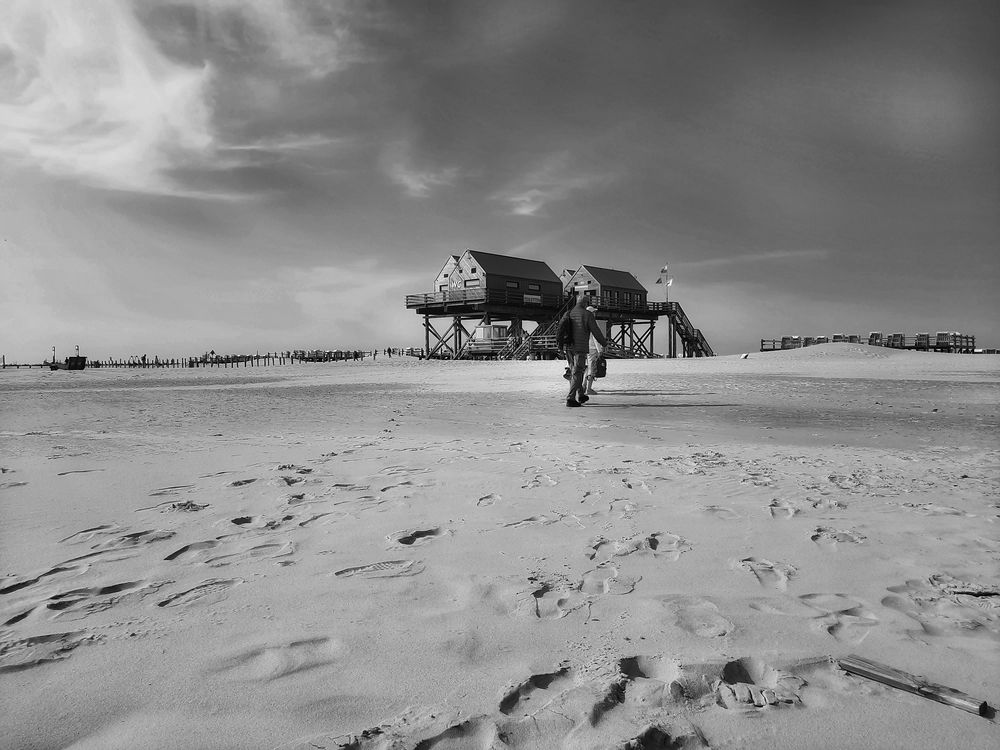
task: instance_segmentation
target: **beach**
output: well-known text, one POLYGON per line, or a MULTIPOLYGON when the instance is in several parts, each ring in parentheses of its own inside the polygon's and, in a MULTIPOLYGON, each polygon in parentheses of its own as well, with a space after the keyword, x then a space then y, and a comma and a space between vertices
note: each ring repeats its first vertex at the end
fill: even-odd
POLYGON ((845 672, 836 660, 855 654, 1000 705, 1000 357, 898 351, 852 344, 829 344, 791 351, 685 360, 613 360, 586 407, 566 409, 562 362, 449 362, 399 358, 244 369, 0 371, 0 748, 349 748, 368 749, 997 747, 997 721, 845 672))

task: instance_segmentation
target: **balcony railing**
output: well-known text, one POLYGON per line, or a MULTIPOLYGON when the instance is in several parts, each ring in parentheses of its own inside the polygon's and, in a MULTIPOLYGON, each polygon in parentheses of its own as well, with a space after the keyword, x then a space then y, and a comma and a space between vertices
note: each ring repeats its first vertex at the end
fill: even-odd
MULTIPOLYGON (((526 293, 510 290, 499 290, 482 288, 448 290, 423 294, 407 295, 405 299, 407 309, 431 307, 462 306, 473 306, 485 304, 558 309, 565 303, 565 297, 560 295, 526 293)), ((665 314, 672 303, 623 301, 606 295, 596 299, 597 307, 602 311, 621 313, 665 314)))

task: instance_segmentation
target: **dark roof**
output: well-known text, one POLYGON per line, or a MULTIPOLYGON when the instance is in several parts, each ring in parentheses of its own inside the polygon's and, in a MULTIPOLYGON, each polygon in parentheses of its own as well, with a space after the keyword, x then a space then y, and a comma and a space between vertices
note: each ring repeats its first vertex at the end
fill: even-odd
POLYGON ((603 286, 607 286, 640 291, 647 291, 630 272, 611 269, 607 269, 585 264, 583 267, 593 276, 594 280, 603 286))
POLYGON ((486 274, 495 274, 506 276, 561 283, 558 277, 547 264, 541 261, 470 250, 470 254, 486 274))

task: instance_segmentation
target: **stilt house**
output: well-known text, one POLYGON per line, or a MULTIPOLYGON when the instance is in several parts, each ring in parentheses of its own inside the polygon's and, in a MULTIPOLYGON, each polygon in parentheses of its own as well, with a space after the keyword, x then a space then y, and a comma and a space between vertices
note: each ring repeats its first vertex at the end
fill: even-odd
POLYGON ((467 249, 461 256, 454 256, 447 262, 439 275, 436 286, 439 291, 479 288, 504 292, 513 297, 523 295, 525 304, 540 303, 543 295, 560 297, 563 292, 561 282, 548 265, 540 261, 467 249), (447 282, 447 288, 441 288, 447 282))
POLYGON ((579 286, 586 286, 597 300, 600 307, 615 309, 646 309, 648 292, 632 274, 626 271, 608 269, 590 265, 582 265, 567 278, 564 273, 564 288, 569 291, 579 286))
POLYGON ((668 317, 668 356, 677 356, 677 337, 683 343, 683 356, 710 356, 714 354, 699 330, 693 327, 676 302, 648 303, 646 290, 630 272, 587 265, 565 270, 558 277, 545 262, 467 249, 463 254, 449 256, 436 276, 433 293, 406 295, 406 306, 423 317, 426 358, 488 358, 505 359, 550 358, 557 356, 556 331, 561 315, 573 306, 571 291, 582 285, 596 298, 599 309, 597 316, 618 356, 652 357, 654 323, 662 314, 668 317), (524 328, 526 322, 535 323, 534 328, 524 328))

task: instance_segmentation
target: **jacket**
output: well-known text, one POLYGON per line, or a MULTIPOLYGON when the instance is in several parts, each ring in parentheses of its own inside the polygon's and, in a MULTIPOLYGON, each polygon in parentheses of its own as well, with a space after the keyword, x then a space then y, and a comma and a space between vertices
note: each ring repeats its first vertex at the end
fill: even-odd
POLYGON ((592 334, 602 346, 606 346, 606 338, 598 325, 594 314, 589 311, 585 307, 576 305, 568 314, 573 324, 573 344, 566 350, 576 353, 589 353, 590 347, 590 338, 592 334))

